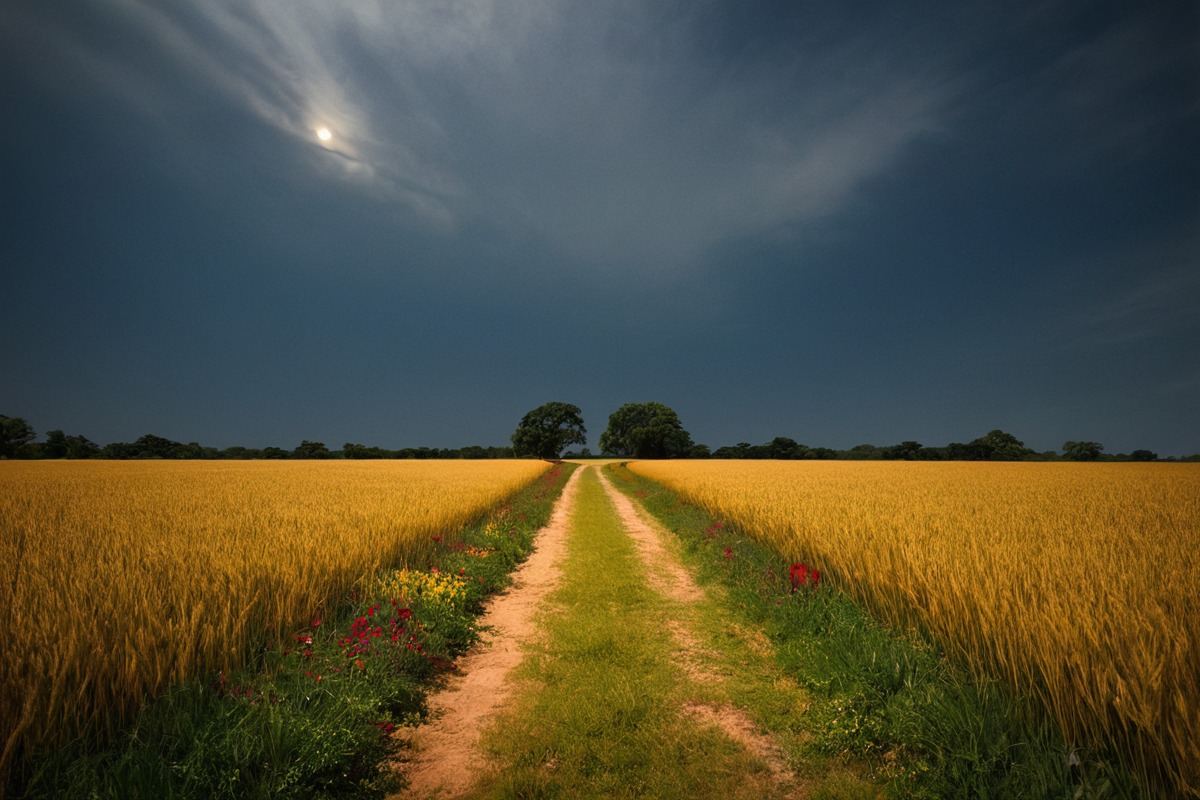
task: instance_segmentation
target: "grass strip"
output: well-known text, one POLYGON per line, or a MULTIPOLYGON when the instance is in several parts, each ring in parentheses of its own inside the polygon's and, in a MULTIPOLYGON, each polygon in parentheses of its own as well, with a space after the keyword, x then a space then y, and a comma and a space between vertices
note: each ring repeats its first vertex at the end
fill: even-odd
POLYGON ((510 584, 510 572, 531 553, 535 532, 545 525, 574 465, 558 465, 488 515, 453 535, 434 537, 424 564, 397 565, 356 589, 339 609, 313 617, 310 625, 281 642, 266 641, 254 663, 244 669, 182 684, 149 704, 112 744, 81 743, 37 761, 7 787, 6 796, 13 798, 88 798, 122 800, 178 798, 379 798, 400 787, 390 771, 379 769, 394 747, 390 731, 423 718, 425 697, 438 683, 453 659, 478 639, 483 599, 510 584))
MULTIPOLYGON (((762 628, 773 643, 780 667, 813 695, 804 723, 812 735, 801 751, 806 758, 865 764, 893 797, 980 797, 1136 798, 1140 795, 1134 779, 1107 753, 1070 750, 1050 721, 1034 713, 999 682, 974 679, 966 669, 950 664, 929 640, 915 632, 893 630, 879 624, 844 595, 825 586, 792 591, 789 562, 747 532, 687 504, 666 488, 617 464, 605 468, 616 487, 635 498, 678 538, 681 554, 703 585, 722 587, 731 612, 745 624, 762 628)), ((762 720, 768 728, 783 724, 779 718, 762 720)))
POLYGON ((495 767, 475 796, 482 798, 763 798, 777 796, 767 765, 712 727, 697 722, 683 713, 684 703, 696 693, 674 659, 675 647, 668 632, 671 604, 647 586, 644 568, 592 469, 581 476, 560 587, 551 595, 541 621, 543 635, 518 669, 518 701, 483 737, 495 767))

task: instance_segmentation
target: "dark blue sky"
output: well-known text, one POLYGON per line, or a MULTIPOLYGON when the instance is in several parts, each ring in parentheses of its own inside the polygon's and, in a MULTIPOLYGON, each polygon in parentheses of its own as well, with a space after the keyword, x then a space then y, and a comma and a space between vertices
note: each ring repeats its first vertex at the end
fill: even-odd
POLYGON ((999 426, 1041 451, 1075 438, 1102 442, 1110 453, 1145 447, 1170 456, 1200 452, 1200 8, 1194 3, 879 4, 752 2, 318 2, 223 0, 188 3, 10 0, 0 8, 0 353, 0 412, 106 443, 150 433, 203 444, 294 447, 302 438, 390 446, 504 444, 523 413, 550 399, 581 406, 594 444, 617 405, 654 399, 674 407, 695 439, 713 446, 787 436, 812 446, 967 441, 999 426))

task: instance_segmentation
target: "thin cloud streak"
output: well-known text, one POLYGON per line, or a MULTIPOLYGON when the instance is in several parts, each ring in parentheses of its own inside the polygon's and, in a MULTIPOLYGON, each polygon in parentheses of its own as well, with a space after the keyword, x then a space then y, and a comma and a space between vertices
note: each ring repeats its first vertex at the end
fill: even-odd
POLYGON ((1196 315, 1195 301, 1200 295, 1200 235, 1190 233, 1184 236, 1171 237, 1117 253, 1090 267, 1096 275, 1121 275, 1119 284, 1102 298, 1094 298, 1075 315, 1073 326, 1077 332, 1063 347, 1068 350, 1104 348, 1167 337, 1200 336, 1200 320, 1196 315))
MULTIPOLYGON (((594 269, 628 269, 672 274, 687 269, 719 241, 834 215, 853 199, 856 189, 902 157, 908 145, 939 127, 948 83, 905 74, 905 69, 867 70, 857 63, 864 47, 813 49, 802 54, 805 66, 829 80, 798 79, 795 52, 770 53, 750 72, 720 71, 698 61, 687 37, 688 19, 663 21, 641 4, 602 11, 572 4, 465 2, 443 4, 218 2, 195 8, 123 0, 109 13, 132 25, 190 77, 317 153, 333 152, 340 159, 310 159, 310 168, 357 184, 367 193, 407 211, 422 226, 449 233, 465 218, 487 218, 496 228, 518 225, 594 269), (629 31, 659 25, 652 44, 629 45, 629 31), (325 146, 314 137, 318 127, 329 127, 334 137, 325 146)), ((72 49, 112 92, 168 125, 181 126, 186 115, 164 99, 172 94, 126 50, 76 41, 72 49)))

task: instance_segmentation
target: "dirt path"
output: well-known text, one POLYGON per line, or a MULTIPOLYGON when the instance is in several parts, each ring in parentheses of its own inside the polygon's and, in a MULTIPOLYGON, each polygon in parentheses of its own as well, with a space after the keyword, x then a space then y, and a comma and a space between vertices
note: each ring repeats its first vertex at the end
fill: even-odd
POLYGON ((507 700, 512 687, 506 676, 522 660, 522 646, 536 632, 533 617, 545 596, 557 586, 560 574, 559 565, 562 556, 582 467, 569 478, 548 525, 538 534, 536 549, 514 574, 514 587, 490 601, 481 623, 490 628, 480 643, 456 663, 460 676, 453 679, 445 689, 430 698, 431 722, 396 734, 407 735, 412 747, 412 759, 400 768, 410 784, 407 790, 393 798, 453 798, 464 794, 474 782, 483 758, 479 748, 480 734, 507 700))
MULTIPOLYGON (((636 508, 630 499, 615 488, 604 472, 600 470, 601 483, 627 531, 635 543, 651 587, 664 596, 686 607, 704 599, 704 593, 672 551, 663 545, 664 530, 636 508)), ((761 732, 742 709, 729 704, 717 706, 689 702, 683 709, 685 714, 702 723, 714 725, 728 737, 759 757, 766 763, 778 785, 792 790, 788 796, 802 797, 807 794, 803 785, 796 784, 782 752, 771 736, 761 732)), ((693 680, 708 683, 720 683, 724 678, 705 667, 712 658, 683 619, 676 618, 668 627, 677 649, 677 662, 681 670, 693 680)))
MULTIPOLYGON (((491 601, 482 621, 491 629, 481 642, 457 663, 459 675, 429 701, 431 722, 396 734, 407 736, 411 744, 410 760, 399 767, 410 785, 391 800, 449 800, 468 794, 489 765, 480 745, 480 735, 508 704, 514 686, 507 676, 522 660, 526 644, 538 633, 534 614, 560 582, 560 562, 564 558, 580 477, 590 466, 580 466, 568 481, 549 524, 537 537, 537 549, 514 575, 515 587, 491 601)), ((708 598, 670 548, 664 546, 664 532, 611 484, 601 468, 595 471, 626 532, 634 542, 648 585, 677 609, 665 626, 674 645, 676 666, 689 680, 709 685, 721 684, 726 678, 713 668, 717 655, 702 645, 687 618, 708 598)), ((686 702, 680 711, 698 723, 718 730, 766 763, 780 796, 804 798, 806 786, 797 782, 773 737, 761 732, 742 709, 729 703, 713 704, 686 702)))

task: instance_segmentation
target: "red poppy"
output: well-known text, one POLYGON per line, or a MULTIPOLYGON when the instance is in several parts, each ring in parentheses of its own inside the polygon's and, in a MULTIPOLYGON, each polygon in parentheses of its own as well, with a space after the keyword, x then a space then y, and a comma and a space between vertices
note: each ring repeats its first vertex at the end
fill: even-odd
POLYGON ((789 570, 789 576, 791 584, 791 591, 794 593, 799 587, 807 585, 807 579, 809 568, 804 563, 793 563, 789 570))

